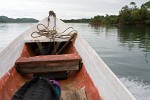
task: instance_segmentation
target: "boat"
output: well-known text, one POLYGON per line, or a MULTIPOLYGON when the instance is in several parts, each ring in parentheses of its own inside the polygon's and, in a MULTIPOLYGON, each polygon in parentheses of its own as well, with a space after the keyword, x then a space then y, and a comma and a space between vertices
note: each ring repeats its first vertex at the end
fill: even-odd
POLYGON ((54 12, 50 11, 49 16, 45 18, 39 22, 23 33, 19 36, 5 48, 0 52, 0 100, 10 100, 12 97, 19 89, 23 85, 34 77, 36 76, 41 77, 47 77, 52 79, 56 79, 59 83, 61 88, 61 95, 64 99, 69 100, 65 95, 77 93, 80 99, 77 100, 135 100, 134 96, 129 92, 127 88, 123 85, 117 77, 104 62, 100 57, 94 50, 82 37, 78 32, 71 27, 64 23, 64 22, 57 18, 54 12), (45 33, 49 31, 49 34, 45 33), (57 35, 54 33, 58 33, 57 35))

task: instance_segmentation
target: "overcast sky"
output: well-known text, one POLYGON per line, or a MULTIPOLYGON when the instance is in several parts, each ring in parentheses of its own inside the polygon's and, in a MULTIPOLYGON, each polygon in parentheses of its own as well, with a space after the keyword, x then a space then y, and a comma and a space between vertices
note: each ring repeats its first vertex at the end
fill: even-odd
POLYGON ((0 16, 3 15, 14 18, 27 17, 39 19, 39 20, 44 18, 44 17, 48 15, 48 11, 51 10, 55 11, 58 17, 62 19, 81 18, 90 18, 96 15, 114 14, 118 14, 118 13, 123 6, 128 5, 129 5, 129 3, 133 1, 136 2, 137 6, 139 6, 144 3, 150 0, 0 0, 0 16))

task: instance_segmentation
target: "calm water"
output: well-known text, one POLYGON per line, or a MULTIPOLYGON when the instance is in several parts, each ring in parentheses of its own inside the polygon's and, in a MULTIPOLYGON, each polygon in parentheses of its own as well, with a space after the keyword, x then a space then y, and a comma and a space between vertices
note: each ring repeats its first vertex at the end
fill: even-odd
POLYGON ((19 24, 13 24, 15 23, 11 24, 4 24, 0 23, 0 51, 5 47, 18 36, 23 32, 28 29, 33 25, 33 23, 29 23, 19 24))
MULTIPOLYGON (((90 25, 86 24, 67 24, 74 27, 89 43, 96 51, 104 61, 112 70, 129 90, 138 100, 150 100, 150 27, 132 27, 134 26, 126 27, 118 27, 120 28, 112 27, 91 27, 90 25)), ((17 36, 22 32, 29 28, 29 27, 34 24, 0 24, 0 49, 4 48, 6 46, 17 36)))

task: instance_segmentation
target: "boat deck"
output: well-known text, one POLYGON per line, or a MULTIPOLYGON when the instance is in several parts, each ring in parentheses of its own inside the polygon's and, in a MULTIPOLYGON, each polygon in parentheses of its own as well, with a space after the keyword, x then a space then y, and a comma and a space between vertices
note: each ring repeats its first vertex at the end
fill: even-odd
POLYGON ((84 89, 80 89, 80 90, 66 91, 62 91, 61 94, 61 99, 59 100, 87 100, 86 94, 84 89))

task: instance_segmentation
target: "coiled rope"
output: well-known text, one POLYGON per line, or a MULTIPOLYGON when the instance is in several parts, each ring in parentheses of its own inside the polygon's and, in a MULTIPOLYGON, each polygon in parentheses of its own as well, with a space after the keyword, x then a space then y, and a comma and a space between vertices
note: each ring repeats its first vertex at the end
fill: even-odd
MULTIPOLYGON (((52 11, 49 12, 48 21, 48 25, 46 26, 43 24, 38 24, 37 26, 37 30, 39 31, 34 31, 31 35, 32 38, 36 38, 44 36, 50 39, 51 40, 49 41, 54 43, 54 46, 55 54, 59 54, 62 50, 73 38, 74 37, 76 36, 78 32, 76 30, 75 31, 73 27, 69 27, 62 32, 58 33, 56 29, 56 14, 52 11), (56 43, 55 45, 55 41, 56 38, 59 39, 57 38, 62 39, 69 39, 63 47, 57 52, 55 47, 56 43), (54 19, 54 25, 52 30, 49 29, 50 22, 51 20, 50 21, 50 17, 51 15, 54 19), (66 34, 62 34, 64 33, 70 29, 73 29, 66 34), (41 26, 45 27, 42 29, 40 29, 40 25, 41 26), (37 36, 34 36, 34 34, 37 34, 37 36)), ((49 43, 49 48, 47 52, 48 53, 43 53, 45 52, 42 50, 40 51, 43 52, 42 54, 48 54, 50 48, 50 44, 49 43)), ((42 46, 42 45, 38 43, 37 43, 41 50, 42 46)))
POLYGON ((32 38, 37 38, 43 36, 44 36, 48 38, 53 40, 57 38, 65 39, 71 37, 72 34, 70 34, 74 32, 75 33, 76 32, 77 33, 76 29, 75 31, 73 27, 69 27, 62 32, 58 33, 56 30, 56 14, 52 11, 50 11, 49 14, 48 19, 48 23, 47 27, 43 24, 39 24, 37 25, 37 29, 38 31, 33 32, 31 35, 32 38), (48 28, 50 23, 50 16, 53 16, 54 20, 54 25, 52 30, 51 30, 48 28), (71 29, 72 29, 69 33, 64 35, 63 32, 64 34, 67 30, 71 29), (41 26, 45 27, 42 29, 38 28, 41 26), (34 36, 34 34, 38 34, 38 36, 34 36))

